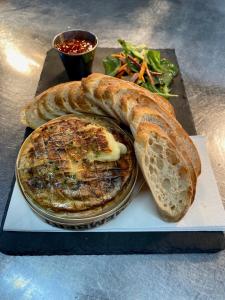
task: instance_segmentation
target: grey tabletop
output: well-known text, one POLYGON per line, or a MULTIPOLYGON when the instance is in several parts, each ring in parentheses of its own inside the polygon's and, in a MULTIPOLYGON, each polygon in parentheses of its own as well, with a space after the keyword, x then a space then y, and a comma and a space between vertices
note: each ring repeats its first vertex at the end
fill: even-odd
MULTIPOLYGON (((14 172, 15 159, 25 130, 19 120, 19 109, 34 95, 46 52, 50 47, 51 38, 57 33, 72 28, 83 28, 94 32, 98 35, 101 47, 117 47, 117 38, 121 37, 136 43, 145 43, 153 48, 175 48, 198 134, 207 135, 209 152, 223 202, 225 205, 225 121, 225 4, 223 0, 201 1, 128 1, 124 0, 86 1, 53 1, 48 0, 20 1, 0 1, 0 108, 0 220, 2 217, 14 172)), ((225 299, 225 251, 216 254, 158 255, 90 256, 14 257, 0 254, 0 299, 83 299, 225 299)))

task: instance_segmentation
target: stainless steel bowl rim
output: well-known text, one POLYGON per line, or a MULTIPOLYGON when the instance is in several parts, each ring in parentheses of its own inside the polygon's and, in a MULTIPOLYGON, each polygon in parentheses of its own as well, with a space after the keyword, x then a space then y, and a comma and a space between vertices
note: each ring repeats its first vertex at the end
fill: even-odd
POLYGON ((52 47, 58 52, 64 54, 62 55, 75 56, 81 56, 89 53, 93 51, 97 48, 98 44, 98 37, 93 32, 87 31, 80 29, 70 29, 72 30, 67 30, 59 33, 55 35, 53 39, 52 40, 52 47), (79 32, 77 31, 81 32, 85 32, 90 34, 94 36, 96 40, 96 42, 95 46, 91 49, 85 52, 79 53, 66 53, 62 51, 59 50, 55 45, 55 39, 59 36, 67 32, 79 32))

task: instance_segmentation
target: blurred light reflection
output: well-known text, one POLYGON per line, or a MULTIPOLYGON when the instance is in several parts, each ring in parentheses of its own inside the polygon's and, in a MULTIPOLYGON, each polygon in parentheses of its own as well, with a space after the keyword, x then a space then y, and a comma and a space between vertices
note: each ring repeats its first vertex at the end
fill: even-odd
POLYGON ((7 43, 5 46, 5 53, 8 64, 14 69, 19 72, 25 74, 29 74, 35 67, 39 67, 39 64, 35 61, 27 57, 21 53, 19 49, 17 49, 14 45, 7 43))

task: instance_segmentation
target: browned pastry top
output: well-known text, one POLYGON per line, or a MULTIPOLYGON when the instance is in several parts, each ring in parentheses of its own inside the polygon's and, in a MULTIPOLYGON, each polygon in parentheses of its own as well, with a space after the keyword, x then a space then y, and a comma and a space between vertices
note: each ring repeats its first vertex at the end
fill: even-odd
POLYGON ((51 211, 58 212, 75 212, 93 208, 103 205, 116 197, 128 182, 131 174, 134 156, 132 146, 128 138, 113 126, 109 126, 105 120, 98 121, 96 118, 80 117, 72 115, 68 115, 53 120, 43 125, 34 131, 27 139, 22 146, 17 163, 18 169, 18 176, 23 190, 31 199, 41 206, 51 211), (123 151, 116 156, 110 156, 113 151, 112 146, 113 142, 120 146, 117 150, 121 147, 123 151))

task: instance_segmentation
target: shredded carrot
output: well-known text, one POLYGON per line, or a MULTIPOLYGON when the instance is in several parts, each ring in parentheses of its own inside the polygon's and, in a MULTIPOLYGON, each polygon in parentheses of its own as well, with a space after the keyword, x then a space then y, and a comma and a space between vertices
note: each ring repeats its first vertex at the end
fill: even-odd
POLYGON ((145 81, 144 76, 145 71, 147 67, 146 61, 144 60, 143 60, 139 74, 139 80, 145 81))
POLYGON ((117 74, 121 72, 122 71, 126 71, 127 67, 127 63, 123 65, 118 69, 118 70, 117 74))
POLYGON ((113 57, 120 58, 124 58, 125 57, 124 54, 120 53, 118 53, 110 55, 113 57))

